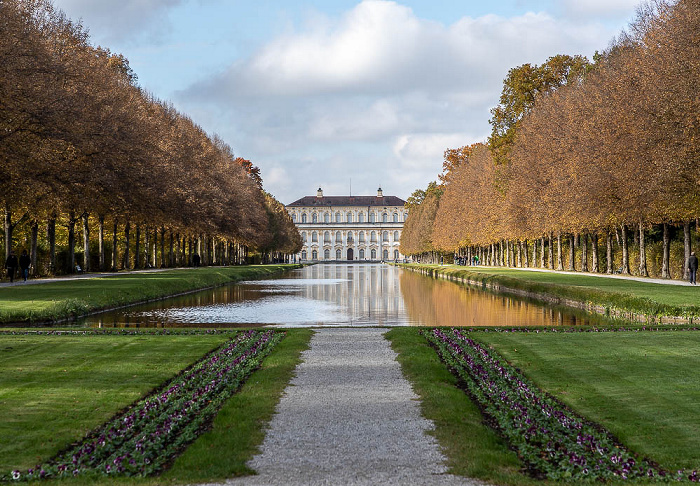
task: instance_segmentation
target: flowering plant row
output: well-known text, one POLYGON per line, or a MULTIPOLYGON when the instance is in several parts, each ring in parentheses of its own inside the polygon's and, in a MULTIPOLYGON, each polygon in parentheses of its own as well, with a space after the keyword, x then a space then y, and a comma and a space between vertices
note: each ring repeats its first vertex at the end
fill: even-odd
POLYGON ((251 330, 240 334, 212 352, 168 382, 158 390, 137 402, 77 443, 47 462, 23 472, 16 470, 1 479, 27 480, 84 475, 111 475, 144 476, 160 472, 170 460, 198 436, 213 417, 226 399, 230 397, 270 351, 285 336, 283 332, 251 330))
MULTIPOLYGON (((586 480, 593 481, 636 478, 669 479, 667 473, 645 459, 640 460, 616 441, 609 432, 597 425, 584 420, 555 399, 544 392, 496 354, 470 338, 462 331, 455 329, 434 329, 423 334, 434 345, 444 362, 465 382, 468 392, 485 414, 533 472, 553 480, 586 480)), ((692 481, 697 479, 697 473, 687 477, 692 481)), ((684 473, 680 472, 678 479, 686 477, 684 473)))
POLYGON ((101 335, 112 336, 116 335, 131 336, 139 335, 153 336, 151 335, 164 336, 193 335, 214 335, 237 334, 239 330, 223 329, 142 329, 138 330, 132 329, 69 329, 31 330, 24 329, 20 330, 0 330, 0 335, 5 335, 16 336, 23 335, 46 336, 90 336, 101 335))
POLYGON ((490 328, 484 327, 462 328, 464 332, 480 332, 487 333, 491 332, 498 333, 558 333, 564 334, 569 333, 598 333, 621 332, 666 332, 671 331, 675 332, 686 331, 700 331, 700 327, 694 326, 663 325, 653 326, 647 326, 638 327, 634 326, 626 327, 622 326, 618 327, 600 327, 592 326, 570 327, 524 327, 502 328, 496 327, 490 328))

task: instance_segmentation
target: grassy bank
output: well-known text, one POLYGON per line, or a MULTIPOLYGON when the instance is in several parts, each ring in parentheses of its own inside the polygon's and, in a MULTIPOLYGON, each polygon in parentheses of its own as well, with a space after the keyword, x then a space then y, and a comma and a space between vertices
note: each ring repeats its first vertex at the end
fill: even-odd
MULTIPOLYGON (((159 385, 227 339, 228 335, 191 335, 186 335, 22 336, 0 335, 0 405, 4 413, 0 417, 0 471, 31 467, 48 458, 88 431, 103 423, 121 409, 159 385)), ((161 476, 153 478, 109 478, 109 484, 138 485, 177 484, 223 480, 228 477, 252 473, 245 464, 255 453, 264 436, 264 428, 274 412, 275 407, 298 362, 301 351, 307 347, 312 330, 287 330, 287 335, 240 390, 221 409, 211 428, 176 459, 171 469, 161 476)), ((63 481, 59 484, 95 484, 94 479, 76 478, 63 481)), ((47 485, 60 483, 56 480, 37 483, 47 485)))
MULTIPOLYGON (((697 469, 700 465, 700 377, 696 371, 700 365, 700 332, 543 333, 499 332, 471 332, 472 337, 492 346, 542 388, 587 418, 602 425, 612 432, 630 449, 657 462, 670 471, 682 468, 697 469)), ((399 356, 403 371, 421 397, 423 414, 436 423, 435 435, 446 452, 451 472, 504 485, 543 484, 520 473, 520 463, 504 442, 485 424, 482 416, 416 329, 398 327, 387 334, 399 356)))
POLYGON ((293 265, 261 265, 257 266, 223 267, 212 267, 176 269, 159 272, 134 273, 87 279, 67 279, 63 281, 45 283, 38 285, 18 285, 0 288, 0 324, 30 322, 48 322, 78 317, 96 311, 161 298, 185 292, 217 286, 246 279, 266 277, 299 266, 293 265))
POLYGON ((596 307, 607 314, 620 314, 624 317, 634 317, 633 314, 654 318, 667 317, 700 318, 700 291, 697 287, 668 285, 624 279, 606 278, 574 273, 537 272, 510 268, 476 267, 467 267, 452 265, 419 265, 412 264, 403 266, 414 270, 426 272, 434 276, 441 275, 455 279, 466 279, 483 288, 494 288, 501 291, 513 290, 527 293, 532 297, 563 304, 567 300, 575 301, 592 308, 596 307))

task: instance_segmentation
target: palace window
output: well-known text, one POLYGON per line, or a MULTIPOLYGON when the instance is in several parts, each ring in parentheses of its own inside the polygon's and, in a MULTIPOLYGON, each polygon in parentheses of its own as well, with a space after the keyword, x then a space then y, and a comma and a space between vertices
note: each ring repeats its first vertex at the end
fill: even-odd
POLYGON ((360 231, 359 234, 359 241, 360 243, 364 243, 365 241, 365 235, 364 231, 360 231))
POLYGON ((337 231, 335 237, 335 242, 338 243, 342 243, 342 236, 340 231, 337 231))
POLYGON ((353 236, 352 232, 348 232, 347 237, 347 244, 352 244, 354 242, 353 237, 353 236))
POLYGON ((317 223, 318 221, 318 215, 315 213, 313 213, 312 218, 312 223, 317 223))
POLYGON ((295 212, 293 215, 292 213, 292 218, 294 223, 298 222, 297 221, 297 215, 295 212))
POLYGON ((341 221, 341 214, 340 212, 336 212, 335 217, 335 221, 336 223, 340 223, 341 221))
POLYGON ((384 260, 388 260, 389 258, 389 252, 386 248, 383 252, 383 258, 384 260))
POLYGON ((399 260, 399 252, 398 250, 394 250, 394 260, 399 260))
POLYGON ((331 239, 330 232, 326 231, 324 234, 324 243, 331 243, 331 239))
POLYGON ((305 243, 307 242, 307 234, 306 232, 302 232, 301 234, 302 242, 305 243))
POLYGON ((400 240, 400 238, 399 231, 394 231, 393 236, 393 241, 395 242, 399 242, 400 240))
POLYGON ((317 232, 314 231, 312 234, 312 242, 318 242, 318 236, 317 232))
POLYGON ((377 258, 377 254, 376 249, 372 249, 371 252, 371 258, 372 260, 376 260, 377 258))
POLYGON ((384 222, 384 223, 388 222, 388 215, 387 213, 383 213, 382 216, 382 222, 384 222))
POLYGON ((324 252, 324 260, 330 260, 330 251, 329 249, 325 249, 324 252))
POLYGON ((317 250, 313 250, 312 253, 312 260, 317 260, 318 258, 318 254, 317 250))
POLYGON ((398 213, 394 213, 393 216, 393 222, 399 222, 399 217, 398 213))
POLYGON ((341 256, 342 254, 340 249, 337 249, 336 252, 336 260, 341 260, 341 256))
POLYGON ((324 212, 324 223, 329 223, 330 221, 330 214, 326 212, 325 214, 324 212))
POLYGON ((382 241, 384 242, 388 242, 389 240, 389 233, 388 231, 384 231, 382 235, 382 241))
POLYGON ((306 213, 303 213, 301 217, 301 221, 302 223, 306 223, 307 221, 307 217, 306 213))
POLYGON ((360 212, 358 215, 358 222, 363 223, 365 222, 365 217, 363 212, 360 212))
POLYGON ((346 216, 346 222, 348 223, 352 223, 353 221, 353 217, 352 213, 348 212, 346 216))
POLYGON ((372 231, 371 234, 370 238, 370 242, 377 242, 377 236, 375 231, 372 231))
POLYGON ((374 212, 371 212, 369 216, 369 222, 371 223, 375 223, 376 221, 376 216, 374 212))
POLYGON ((408 216, 408 212, 405 212, 404 215, 404 222, 407 220, 408 216))
POLYGON ((360 249, 359 252, 359 259, 364 259, 365 257, 365 251, 364 249, 360 249))
POLYGON ((303 250, 301 253, 301 258, 302 260, 306 260, 307 258, 307 254, 306 250, 303 250))

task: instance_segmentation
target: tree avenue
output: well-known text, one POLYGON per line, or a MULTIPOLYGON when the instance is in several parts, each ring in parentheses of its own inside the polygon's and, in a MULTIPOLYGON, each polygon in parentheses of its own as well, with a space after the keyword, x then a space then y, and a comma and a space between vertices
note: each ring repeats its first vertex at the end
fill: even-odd
POLYGON ((49 0, 1 0, 0 5, 0 199, 4 212, 4 234, 5 258, 20 242, 29 248, 35 273, 72 273, 78 265, 86 270, 183 265, 190 263, 196 251, 205 264, 241 263, 250 248, 279 256, 297 252, 301 242, 291 220, 276 213, 277 200, 263 192, 259 169, 247 160, 235 156, 229 146, 217 136, 209 136, 195 122, 139 87, 127 59, 104 48, 91 46, 86 30, 54 8, 49 0))
MULTIPOLYGON (((685 277, 693 241, 692 226, 697 226, 700 197, 700 59, 700 3, 696 0, 654 0, 641 7, 634 22, 601 54, 597 53, 592 64, 579 56, 554 56, 541 66, 523 65, 508 72, 499 105, 492 110, 492 134, 487 143, 446 151, 441 179, 444 190, 433 222, 430 243, 418 245, 413 233, 405 231, 401 252, 417 256, 429 247, 447 254, 495 265, 529 266, 611 273, 615 272, 678 278, 685 277)), ((419 224, 411 219, 421 217, 421 206, 410 212, 406 226, 419 224)))

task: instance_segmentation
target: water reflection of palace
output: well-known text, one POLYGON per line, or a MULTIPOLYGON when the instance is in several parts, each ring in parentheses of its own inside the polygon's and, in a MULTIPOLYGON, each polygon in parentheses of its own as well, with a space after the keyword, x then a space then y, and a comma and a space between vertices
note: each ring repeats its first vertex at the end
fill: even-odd
POLYGON ((333 303, 340 308, 348 310, 351 323, 370 325, 390 325, 405 324, 403 317, 406 311, 401 295, 399 281, 396 277, 397 269, 386 265, 368 264, 348 264, 344 265, 326 264, 319 264, 306 268, 305 278, 326 280, 329 284, 308 286, 303 288, 302 293, 304 297, 333 303))

